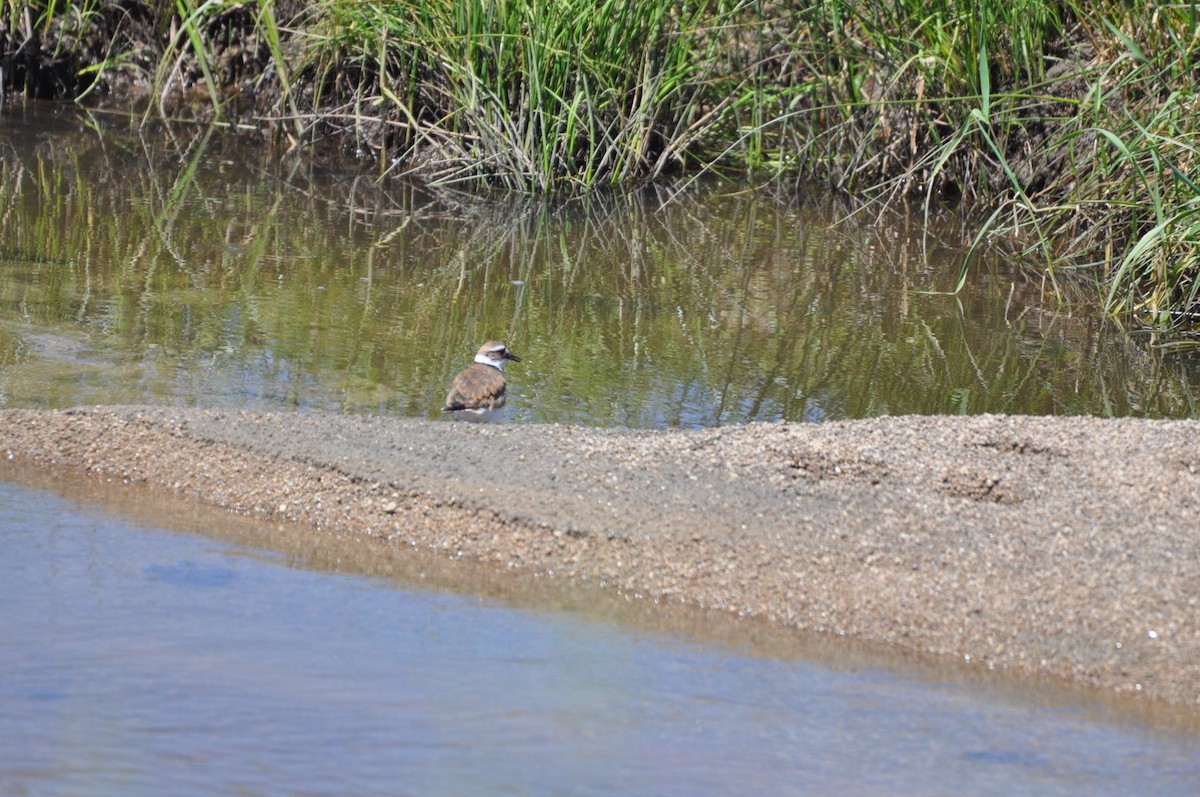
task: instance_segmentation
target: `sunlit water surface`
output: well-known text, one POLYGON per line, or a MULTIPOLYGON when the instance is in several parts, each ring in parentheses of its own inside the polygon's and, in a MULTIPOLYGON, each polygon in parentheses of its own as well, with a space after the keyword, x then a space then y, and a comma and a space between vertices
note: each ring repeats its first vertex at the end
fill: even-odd
POLYGON ((577 201, 542 201, 439 193, 330 167, 224 133, 185 126, 139 132, 129 119, 34 103, 5 105, 0 115, 0 406, 62 407, 110 403, 188 404, 209 407, 295 408, 437 417, 450 380, 485 339, 505 339, 524 361, 508 369, 513 420, 650 428, 712 426, 756 420, 816 420, 884 414, 990 412, 1184 417, 1196 414, 1197 362, 1188 356, 1163 354, 1097 318, 1060 312, 1045 283, 986 254, 973 260, 963 291, 951 296, 976 224, 935 207, 932 220, 848 209, 809 190, 754 191, 712 184, 577 201))
POLYGON ((1200 740, 1193 725, 1147 721, 1119 706, 1092 704, 1052 687, 1017 686, 949 678, 845 650, 832 655, 741 624, 724 639, 720 617, 693 635, 642 628, 601 604, 535 608, 545 597, 469 596, 458 589, 488 593, 486 584, 449 589, 409 561, 407 576, 378 574, 388 549, 360 542, 344 547, 311 531, 279 536, 272 551, 251 543, 260 532, 239 530, 242 519, 200 516, 181 525, 207 527, 210 537, 175 531, 154 523, 156 515, 122 516, 24 484, 0 481, 0 794, 9 795, 309 794, 314 795, 843 795, 1194 795, 1200 792, 1200 740))

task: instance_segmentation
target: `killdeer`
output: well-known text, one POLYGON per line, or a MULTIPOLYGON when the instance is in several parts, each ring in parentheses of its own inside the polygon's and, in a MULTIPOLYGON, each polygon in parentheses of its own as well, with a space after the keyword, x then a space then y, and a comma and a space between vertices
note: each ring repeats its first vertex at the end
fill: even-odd
POLYGON ((503 367, 509 359, 520 363, 520 358, 509 351, 504 342, 490 341, 480 347, 474 358, 474 363, 459 374, 453 382, 442 412, 468 413, 482 418, 490 415, 504 406, 506 399, 506 381, 503 374, 503 367))

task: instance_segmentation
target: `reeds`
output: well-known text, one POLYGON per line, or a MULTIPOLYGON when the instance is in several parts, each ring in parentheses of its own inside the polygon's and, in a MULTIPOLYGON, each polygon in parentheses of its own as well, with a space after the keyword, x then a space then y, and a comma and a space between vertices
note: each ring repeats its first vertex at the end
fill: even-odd
MULTIPOLYGON (((158 107, 180 114, 179 94, 191 90, 190 113, 268 129, 293 144, 332 140, 377 163, 380 176, 416 176, 433 184, 495 186, 527 193, 576 192, 649 183, 669 173, 723 172, 763 179, 816 181, 864 199, 883 202, 964 200, 992 214, 979 240, 1024 251, 1063 293, 1080 283, 1112 312, 1161 328, 1194 326, 1200 312, 1197 165, 1200 24, 1197 2, 1042 0, 820 0, 816 2, 617 0, 530 0, 257 2, 174 0, 173 4, 4 0, 0 40, 6 54, 50 39, 68 62, 73 41, 82 53, 75 68, 91 82, 122 70, 146 69, 125 56, 112 30, 99 33, 103 46, 87 45, 87 26, 143 17, 159 62, 147 74, 158 107)), ((18 80, 15 55, 0 63, 10 84, 18 80)))
POLYGON ((305 21, 311 40, 301 71, 314 85, 313 106, 332 108, 317 126, 348 131, 363 149, 377 153, 392 174, 419 173, 425 180, 446 184, 481 181, 525 192, 587 189, 650 180, 681 164, 706 126, 730 100, 714 100, 706 85, 717 62, 705 27, 729 15, 713 0, 683 6, 663 0, 653 2, 568 0, 553 3, 419 0, 407 3, 377 4, 334 2, 315 6, 305 21))
POLYGON ((980 242, 1002 242, 1032 255, 1059 291, 1088 275, 1109 312, 1167 328, 1195 325, 1198 310, 1197 132, 1196 5, 1141 2, 1101 4, 1023 0, 966 4, 945 0, 701 3, 691 6, 556 3, 538 13, 532 4, 473 1, 460 4, 326 5, 315 25, 321 45, 319 64, 352 64, 357 85, 335 93, 354 97, 352 117, 364 142, 363 119, 374 116, 396 132, 377 147, 393 173, 417 172, 445 182, 480 180, 528 192, 636 184, 673 169, 801 177, 884 202, 914 197, 926 203, 960 198, 995 210, 980 242))

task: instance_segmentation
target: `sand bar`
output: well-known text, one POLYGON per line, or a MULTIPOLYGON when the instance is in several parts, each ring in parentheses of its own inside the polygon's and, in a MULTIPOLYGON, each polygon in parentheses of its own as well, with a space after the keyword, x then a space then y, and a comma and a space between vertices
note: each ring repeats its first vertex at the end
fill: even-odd
POLYGON ((1020 671, 1048 673, 1093 686, 1186 705, 1200 705, 1200 421, 990 416, 885 418, 817 424, 756 425, 697 431, 636 431, 514 424, 490 425, 374 417, 109 406, 66 411, 0 410, 0 447, 11 461, 83 469, 99 476, 156 485, 230 510, 367 534, 512 568, 601 583, 649 598, 676 601, 1020 671))

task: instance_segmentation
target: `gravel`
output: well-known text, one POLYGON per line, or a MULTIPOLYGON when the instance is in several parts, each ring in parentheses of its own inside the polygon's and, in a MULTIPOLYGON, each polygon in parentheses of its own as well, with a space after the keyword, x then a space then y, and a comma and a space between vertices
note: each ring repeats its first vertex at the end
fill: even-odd
POLYGON ((0 410, 0 444, 10 460, 83 469, 99 476, 156 485, 233 511, 342 529, 513 568, 599 584, 662 601, 675 601, 1019 671, 1048 673, 1101 688, 1200 706, 1200 421, 990 416, 896 417, 814 424, 753 425, 700 431, 640 431, 310 414, 231 412, 149 407, 108 407, 64 411, 0 410))

